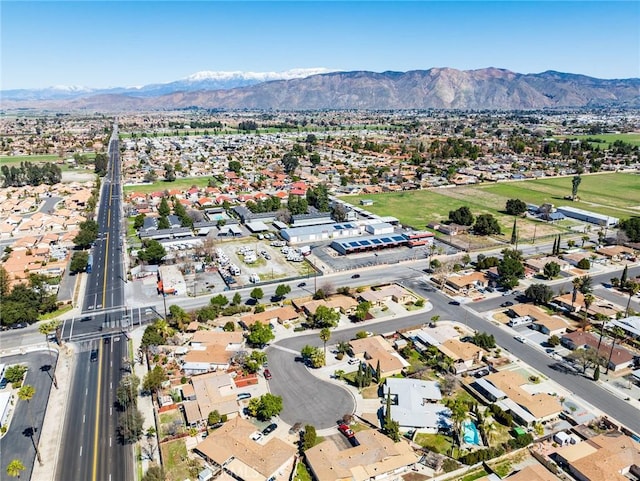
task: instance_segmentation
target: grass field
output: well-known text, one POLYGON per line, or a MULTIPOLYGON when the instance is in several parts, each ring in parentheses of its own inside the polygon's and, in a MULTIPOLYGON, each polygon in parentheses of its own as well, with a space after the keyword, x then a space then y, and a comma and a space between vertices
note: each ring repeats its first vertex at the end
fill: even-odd
POLYGON ((185 441, 182 439, 178 439, 161 445, 163 463, 168 479, 175 481, 180 481, 189 478, 190 474, 189 467, 187 463, 187 451, 185 441))
POLYGON ((54 154, 48 155, 35 155, 13 156, 0 156, 0 165, 18 165, 22 162, 30 162, 32 163, 58 161, 62 159, 59 156, 54 154))
POLYGON ((203 177, 195 177, 179 178, 172 182, 167 182, 162 180, 149 184, 145 184, 130 186, 125 186, 124 189, 125 194, 134 192, 147 194, 152 192, 176 189, 187 189, 194 185, 200 188, 208 186, 209 177, 201 176, 203 177))
MULTIPOLYGON (((344 196, 342 199, 358 206, 361 199, 371 199, 375 203, 366 209, 378 215, 396 217, 404 224, 422 230, 430 221, 443 221, 447 219, 449 211, 467 205, 475 215, 489 213, 495 215, 503 230, 503 234, 509 236, 512 228, 513 218, 505 214, 503 210, 508 199, 517 198, 529 203, 540 205, 548 202, 557 206, 568 205, 624 219, 640 213, 640 175, 625 173, 611 173, 609 174, 583 175, 578 192, 581 201, 573 202, 564 199, 564 195, 571 195, 572 177, 553 178, 525 181, 495 183, 452 188, 352 196, 344 196)), ((552 225, 523 220, 518 223, 522 237, 527 237, 527 233, 537 223, 537 236, 543 236, 563 231, 566 227, 562 225, 552 225)))
POLYGON ((451 437, 440 434, 436 434, 418 433, 415 438, 415 442, 421 446, 434 452, 447 455, 450 451, 453 442, 451 437))
POLYGON ((593 145, 600 145, 601 149, 609 145, 617 140, 621 140, 627 143, 640 146, 640 133, 627 133, 623 134, 610 134, 590 135, 586 135, 570 136, 566 138, 573 139, 587 139, 587 138, 604 140, 604 142, 600 143, 593 143, 593 145))

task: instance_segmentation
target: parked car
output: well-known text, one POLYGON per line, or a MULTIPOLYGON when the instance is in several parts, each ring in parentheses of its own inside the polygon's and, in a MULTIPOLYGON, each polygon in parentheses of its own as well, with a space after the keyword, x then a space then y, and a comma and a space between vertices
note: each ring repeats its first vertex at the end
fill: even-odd
POLYGON ((501 307, 510 307, 514 305, 514 302, 510 301, 507 301, 503 303, 502 302, 501 307))
POLYGON ((451 305, 460 306, 460 302, 458 301, 450 301, 449 304, 451 305))
POLYGON ((360 274, 354 274, 350 277, 353 279, 355 279, 360 278, 360 274))
POLYGON ((254 441, 258 441, 263 438, 263 436, 262 432, 257 431, 251 435, 251 439, 254 441))
POLYGON ((0 381, 0 389, 5 389, 6 387, 8 382, 6 378, 2 378, 0 381))
POLYGON ((272 423, 263 429, 262 434, 265 436, 269 435, 271 433, 277 429, 278 425, 276 423, 272 423))
POLYGON ((11 329, 22 329, 27 327, 29 325, 25 322, 21 322, 10 325, 11 329))
POLYGON ((269 369, 265 369, 264 372, 264 377, 266 380, 270 380, 272 378, 272 374, 269 369))
POLYGON ((354 431, 347 425, 343 423, 338 425, 338 430, 348 438, 354 437, 355 435, 354 431))
POLYGON ((527 342, 527 339, 522 336, 514 336, 514 340, 515 339, 520 342, 524 344, 528 343, 527 342))
POLYGON ((237 396, 237 400, 243 400, 248 399, 252 397, 251 393, 245 392, 241 393, 238 393, 237 396))
POLYGON ((304 287, 306 286, 306 282, 302 282, 298 284, 298 287, 304 287))
POLYGON ((356 358, 352 358, 348 360, 348 364, 351 365, 359 364, 360 363, 360 359, 356 358))

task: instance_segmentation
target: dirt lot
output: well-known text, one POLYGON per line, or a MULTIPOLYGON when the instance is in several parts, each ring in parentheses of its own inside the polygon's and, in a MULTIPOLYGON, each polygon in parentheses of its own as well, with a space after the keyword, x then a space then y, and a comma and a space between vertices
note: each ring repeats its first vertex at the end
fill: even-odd
POLYGON ((264 240, 258 240, 254 238, 247 238, 228 242, 220 243, 216 245, 223 250, 232 263, 238 266, 241 270, 241 274, 234 277, 239 285, 250 284, 249 277, 253 274, 257 274, 261 281, 267 281, 301 276, 307 274, 309 270, 305 262, 291 262, 286 260, 286 256, 282 254, 281 248, 270 245, 270 241, 264 240), (257 260, 251 264, 244 261, 245 257, 239 251, 243 246, 250 248, 257 254, 257 260), (270 258, 269 260, 259 253, 265 251, 270 258))

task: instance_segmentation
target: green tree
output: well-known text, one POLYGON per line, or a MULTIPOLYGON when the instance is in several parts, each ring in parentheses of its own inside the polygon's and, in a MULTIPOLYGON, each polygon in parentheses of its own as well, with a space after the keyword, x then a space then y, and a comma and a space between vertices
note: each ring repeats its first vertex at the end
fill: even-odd
POLYGON ((620 279, 620 284, 624 286, 626 283, 628 279, 628 264, 625 264, 620 279))
POLYGON ((221 418, 220 413, 216 410, 212 410, 208 415, 208 425, 212 426, 220 422, 221 418))
POLYGON ((599 355, 595 349, 588 347, 587 349, 579 348, 571 352, 566 358, 581 365, 583 374, 586 373, 587 369, 592 366, 599 364, 604 360, 599 355))
POLYGON ((157 265, 161 263, 163 258, 166 256, 166 251, 164 247, 157 240, 153 239, 146 239, 143 243, 144 249, 139 251, 138 255, 141 260, 153 265, 157 265))
POLYGON ((560 338, 556 335, 553 335, 549 337, 547 341, 547 344, 553 347, 557 347, 561 342, 560 338))
POLYGON ((166 196, 163 196, 158 207, 157 212, 158 210, 158 215, 162 217, 167 217, 171 212, 169 204, 166 196))
POLYGON ((503 252, 503 256, 498 265, 498 273, 499 275, 498 284, 503 287, 511 289, 517 286, 519 282, 519 279, 524 277, 524 266, 521 259, 521 255, 516 251, 505 249, 503 252))
POLYGON ((594 381, 598 381, 600 377, 600 367, 601 366, 597 365, 594 371, 593 378, 594 381))
POLYGON ((371 302, 367 301, 361 301, 357 306, 354 315, 355 320, 359 322, 366 320, 368 315, 371 308, 371 302))
POLYGON ((233 297, 232 300, 231 304, 235 306, 240 304, 242 301, 242 299, 240 293, 236 292, 233 297))
POLYGON ((263 298, 264 297, 264 293, 262 289, 258 287, 255 287, 250 293, 250 297, 256 301, 256 302, 263 298))
POLYGON ((399 429, 399 423, 392 419, 391 410, 391 395, 389 388, 386 397, 385 416, 383 428, 384 433, 395 442, 397 442, 400 440, 399 429))
MULTIPOLYGON (((47 349, 50 353, 52 361, 52 367, 53 365, 53 353, 50 349, 49 342, 49 335, 55 333, 57 329, 60 324, 60 321, 54 320, 47 322, 41 323, 38 327, 39 333, 44 335, 47 345, 47 349)), ((58 388, 57 379, 55 372, 55 369, 52 369, 53 373, 52 381, 55 388, 58 388)))
POLYGON ((7 466, 6 471, 8 476, 12 477, 16 477, 20 479, 22 470, 23 472, 26 468, 20 459, 12 459, 7 466))
POLYGON ((531 284, 525 291, 525 295, 535 303, 533 304, 547 304, 554 296, 554 292, 552 288, 546 285, 542 284, 531 284))
POLYGON ((161 388, 162 384, 167 378, 166 374, 164 370, 161 365, 156 365, 154 368, 147 372, 143 380, 143 390, 154 393, 158 391, 161 388))
POLYGON ((329 340, 331 337, 331 332, 329 328, 325 327, 326 328, 322 328, 319 334, 320 339, 323 341, 324 348, 324 352, 325 362, 326 360, 326 345, 329 340))
POLYGON ((276 287, 275 294, 276 298, 281 299, 282 299, 288 294, 291 292, 291 287, 285 284, 281 284, 276 287))
POLYGON ((588 270, 591 268, 591 264, 589 259, 587 258, 583 258, 578 261, 577 266, 580 269, 584 270, 588 270))
POLYGON ((330 327, 335 327, 337 324, 341 314, 332 308, 320 304, 317 308, 315 313, 311 316, 311 320, 313 327, 317 328, 330 327))
POLYGON ((476 220, 473 228, 475 234, 484 236, 497 234, 501 234, 501 229, 497 221, 493 215, 489 214, 480 214, 476 220))
POLYGON ((116 399, 121 410, 125 410, 128 407, 137 405, 137 400, 138 388, 140 384, 140 380, 136 375, 131 374, 121 378, 121 379, 116 390, 116 399))
POLYGON ((576 201, 579 186, 582 180, 580 175, 577 175, 572 178, 572 200, 576 201))
POLYGON ((525 213, 527 209, 526 203, 519 199, 510 199, 507 200, 505 209, 507 214, 517 216, 521 215, 525 213))
MULTIPOLYGON (((10 287, 9 274, 4 266, 0 265, 0 300, 4 300, 10 293, 10 287)), ((6 253, 6 247, 5 250, 6 253)))
POLYGON ((283 407, 282 397, 268 393, 256 398, 252 399, 252 401, 256 400, 258 401, 256 409, 256 417, 260 420, 265 421, 277 415, 282 411, 283 407))
POLYGON ((247 337, 247 341, 253 346, 263 347, 276 337, 274 335, 268 324, 262 324, 261 322, 257 322, 249 327, 249 333, 247 337))
POLYGON ((455 210, 449 211, 449 220, 456 224, 469 226, 473 225, 474 221, 474 217, 469 208, 465 206, 463 206, 455 210))
POLYGON ((17 364, 10 366, 5 369, 4 377, 8 382, 12 383, 12 387, 16 387, 22 382, 27 371, 27 366, 20 364, 17 364))
POLYGON ((137 407, 132 406, 120 415, 117 427, 117 433, 120 439, 123 443, 130 444, 137 442, 142 436, 144 431, 143 430, 144 417, 137 407))
POLYGON ((630 242, 640 242, 640 216, 636 216, 625 220, 620 221, 619 226, 626 234, 630 242))
POLYGON ((136 216, 135 215, 133 226, 136 231, 142 228, 143 227, 146 216, 144 213, 141 213, 136 216))
POLYGON ((303 437, 302 442, 302 450, 305 451, 315 446, 317 440, 317 436, 315 427, 311 425, 305 425, 303 437))
POLYGON ((73 253, 72 258, 70 264, 70 272, 73 274, 86 271, 89 256, 88 252, 82 251, 77 251, 73 253))
POLYGON ((32 438, 36 428, 33 420, 32 413, 30 407, 30 402, 35 395, 36 391, 34 387, 30 385, 25 384, 20 387, 17 394, 18 398, 22 401, 27 401, 27 410, 29 414, 30 424, 30 436, 36 452, 36 456, 38 461, 40 465, 42 465, 42 461, 39 449, 38 448, 38 443, 32 438))
POLYGON ((543 273, 546 278, 549 279, 553 279, 559 275, 561 269, 559 264, 553 261, 546 263, 543 269, 543 273))

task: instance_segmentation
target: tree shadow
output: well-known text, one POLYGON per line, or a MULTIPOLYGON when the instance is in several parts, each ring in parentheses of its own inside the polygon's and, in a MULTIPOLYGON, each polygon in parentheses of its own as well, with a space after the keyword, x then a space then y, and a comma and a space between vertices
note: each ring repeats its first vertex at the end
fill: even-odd
POLYGON ((54 380, 53 377, 51 373, 52 367, 50 364, 45 364, 40 367, 40 371, 46 373, 50 379, 53 384, 54 380))

